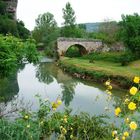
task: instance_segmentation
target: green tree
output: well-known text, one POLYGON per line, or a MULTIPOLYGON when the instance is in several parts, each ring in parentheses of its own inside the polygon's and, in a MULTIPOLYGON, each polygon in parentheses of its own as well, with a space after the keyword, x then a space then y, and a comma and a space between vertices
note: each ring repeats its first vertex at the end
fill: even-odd
POLYGON ((0 36, 0 77, 3 76, 8 75, 12 73, 22 64, 24 58, 25 61, 25 59, 29 62, 37 62, 38 60, 38 54, 36 48, 36 46, 34 40, 30 39, 29 39, 25 42, 22 41, 22 40, 10 35, 5 36, 1 35, 0 36))
POLYGON ((68 37, 75 37, 75 30, 76 26, 75 28, 76 18, 75 13, 71 6, 71 5, 68 1, 68 4, 67 2, 65 8, 62 9, 63 13, 64 24, 63 22, 64 27, 61 28, 61 36, 68 37))
POLYGON ((57 26, 57 24, 54 18, 53 14, 52 14, 48 12, 46 13, 42 14, 44 15, 39 15, 37 19, 36 20, 36 26, 32 34, 34 39, 38 42, 36 43, 43 43, 44 45, 45 50, 47 55, 52 56, 54 55, 55 47, 55 43, 57 39, 57 38, 59 35, 59 30, 57 26))
POLYGON ((7 7, 5 2, 2 0, 0 0, 0 14, 2 15, 6 13, 6 7, 7 7))
POLYGON ((30 32, 27 28, 26 29, 24 24, 23 21, 18 20, 17 22, 17 26, 18 34, 20 38, 25 39, 29 38, 30 34, 30 32))
POLYGON ((120 31, 120 35, 122 40, 128 49, 137 56, 140 56, 140 16, 136 13, 132 14, 134 15, 122 15, 122 21, 119 23, 121 28, 120 31))
POLYGON ((63 13, 63 17, 65 21, 64 20, 64 24, 63 22, 64 26, 74 26, 76 21, 76 18, 74 10, 72 8, 70 3, 69 2, 67 3, 66 4, 65 8, 62 9, 63 13))
POLYGON ((66 4, 65 8, 62 9, 63 13, 63 17, 64 21, 63 25, 64 25, 61 29, 61 36, 64 37, 72 37, 81 38, 85 37, 86 33, 85 26, 83 25, 76 25, 76 18, 75 13, 72 7, 71 8, 71 4, 69 2, 67 3, 66 4))

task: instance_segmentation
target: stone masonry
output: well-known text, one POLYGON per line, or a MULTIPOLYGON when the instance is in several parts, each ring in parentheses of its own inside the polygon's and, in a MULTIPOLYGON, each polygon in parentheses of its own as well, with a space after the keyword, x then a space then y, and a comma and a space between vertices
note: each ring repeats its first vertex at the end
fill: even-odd
POLYGON ((70 47, 74 45, 78 45, 83 47, 88 52, 86 53, 91 53, 89 52, 100 50, 101 47, 102 49, 103 44, 101 40, 91 39, 75 38, 63 38, 61 37, 57 39, 57 48, 58 54, 59 56, 63 56, 66 52, 68 49, 70 47))

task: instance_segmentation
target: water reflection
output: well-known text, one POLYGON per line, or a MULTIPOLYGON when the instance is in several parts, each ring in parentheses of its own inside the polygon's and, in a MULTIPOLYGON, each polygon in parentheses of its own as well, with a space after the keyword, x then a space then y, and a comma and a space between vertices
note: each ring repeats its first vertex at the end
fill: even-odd
POLYGON ((46 83, 48 85, 54 81, 54 79, 58 80, 56 81, 61 84, 62 92, 62 101, 64 102, 65 106, 69 106, 71 101, 72 101, 75 93, 75 89, 74 91, 76 84, 77 86, 77 82, 69 76, 68 75, 63 73, 63 72, 56 64, 48 63, 40 63, 37 67, 36 73, 36 77, 38 78, 40 82, 46 83))
POLYGON ((75 92, 76 83, 72 82, 68 82, 64 84, 60 87, 63 89, 62 92, 62 101, 64 102, 65 106, 69 107, 67 106, 69 106, 71 101, 73 100, 75 92))
POLYGON ((123 96, 122 91, 113 91, 113 97, 108 106, 107 100, 107 96, 104 91, 105 91, 105 87, 95 83, 82 80, 76 79, 65 73, 54 63, 41 63, 36 66, 34 66, 31 64, 26 64, 21 71, 10 80, 11 79, 4 80, 0 80, 0 96, 3 97, 5 96, 6 100, 8 101, 12 100, 12 97, 16 95, 18 92, 18 99, 20 100, 24 99, 25 104, 29 102, 29 101, 33 103, 32 109, 35 110, 38 108, 38 103, 35 97, 36 94, 40 94, 42 98, 49 98, 51 102, 52 101, 56 100, 57 97, 60 96, 63 102, 63 105, 58 109, 63 110, 64 110, 65 106, 68 107, 72 108, 74 112, 78 112, 83 111, 87 112, 91 114, 97 114, 97 115, 105 113, 105 107, 107 106, 111 109, 110 115, 114 116, 114 112, 111 111, 113 111, 115 106, 116 106, 122 102, 122 98, 123 96))
POLYGON ((12 75, 11 76, 6 78, 0 79, 0 102, 5 102, 5 103, 11 100, 12 100, 13 97, 18 94, 19 90, 19 86, 17 80, 17 73, 12 75))
POLYGON ((42 82, 48 84, 52 83, 54 81, 53 79, 52 72, 53 74, 53 69, 52 66, 54 65, 49 65, 49 62, 48 65, 44 65, 44 63, 40 63, 37 67, 36 76, 40 82, 42 82))

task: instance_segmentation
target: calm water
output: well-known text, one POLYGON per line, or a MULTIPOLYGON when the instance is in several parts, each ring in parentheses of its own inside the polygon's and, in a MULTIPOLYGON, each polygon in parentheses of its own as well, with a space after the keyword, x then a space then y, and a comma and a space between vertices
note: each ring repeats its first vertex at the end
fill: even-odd
POLYGON ((0 97, 4 99, 8 106, 12 101, 13 101, 17 99, 22 101, 23 103, 28 104, 29 102, 32 104, 31 109, 35 111, 38 107, 38 101, 35 97, 36 94, 40 94, 43 99, 48 98, 52 101, 55 101, 58 96, 60 96, 63 102, 63 103, 59 108, 58 110, 62 111, 66 107, 72 108, 73 109, 73 113, 78 113, 82 111, 90 113, 91 115, 96 114, 100 114, 107 113, 110 117, 111 115, 111 119, 114 119, 114 107, 118 105, 121 101, 121 98, 125 95, 123 91, 114 91, 112 100, 108 103, 107 100, 107 95, 105 92, 105 87, 99 84, 97 84, 74 78, 66 73, 65 73, 58 67, 57 67, 55 63, 50 62, 48 63, 39 63, 41 64, 35 66, 31 64, 27 64, 15 75, 9 79, 6 79, 0 80, 0 97), (107 112, 105 108, 110 108, 107 112))

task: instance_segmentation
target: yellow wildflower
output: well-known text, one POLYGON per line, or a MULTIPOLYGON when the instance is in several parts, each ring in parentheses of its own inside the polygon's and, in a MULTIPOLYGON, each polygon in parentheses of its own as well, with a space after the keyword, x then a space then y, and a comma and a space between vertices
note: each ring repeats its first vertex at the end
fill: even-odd
POLYGON ((28 128, 30 128, 30 125, 25 126, 28 128))
POLYGON ((138 84, 140 81, 140 77, 135 76, 133 81, 135 81, 133 82, 138 84))
POLYGON ((117 135, 117 131, 115 130, 113 131, 112 132, 112 137, 115 137, 117 135))
POLYGON ((64 126, 60 126, 60 129, 64 128, 62 127, 64 126))
POLYGON ((41 120, 40 125, 43 125, 44 123, 44 121, 42 121, 41 120))
POLYGON ((62 102, 59 98, 57 101, 58 106, 59 105, 63 104, 62 103, 62 102))
POLYGON ((110 81, 106 81, 105 84, 107 86, 111 85, 110 84, 110 81))
POLYGON ((25 119, 29 119, 29 116, 27 115, 24 116, 25 119))
POLYGON ((137 125, 136 122, 132 121, 129 125, 130 129, 132 130, 136 130, 137 129, 137 125))
POLYGON ((121 111, 120 107, 117 107, 115 110, 115 115, 118 116, 119 115, 121 111))
POLYGON ((63 119, 64 123, 67 123, 67 118, 65 118, 63 119))
POLYGON ((52 109, 55 110, 56 110, 56 109, 58 106, 58 104, 54 102, 52 102, 52 109))
POLYGON ((130 94, 133 95, 135 95, 137 93, 138 89, 137 88, 133 86, 130 90, 130 94))
POLYGON ((67 130, 64 128, 62 128, 62 133, 65 134, 67 133, 67 130))
POLYGON ((70 139, 74 138, 73 137, 72 133, 70 136, 70 139))
POLYGON ((124 136, 122 136, 122 140, 126 140, 126 137, 124 136))
POLYGON ((130 134, 126 131, 122 134, 126 137, 130 136, 128 135, 130 134))
POLYGON ((124 102, 126 103, 124 104, 128 104, 129 103, 129 99, 127 97, 124 102))
POLYGON ((56 108, 52 108, 54 112, 55 110, 56 112, 56 108))
POLYGON ((130 102, 128 105, 128 109, 131 110, 135 110, 136 108, 136 104, 134 102, 130 102))
POLYGON ((119 138, 117 137, 113 140, 119 140, 119 138))
POLYGON ((108 89, 111 90, 112 88, 111 84, 110 86, 109 84, 108 89))
POLYGON ((127 117, 125 120, 125 123, 129 123, 130 121, 129 117, 128 119, 127 117))
POLYGON ((107 94, 112 95, 112 92, 111 91, 107 91, 107 94))

